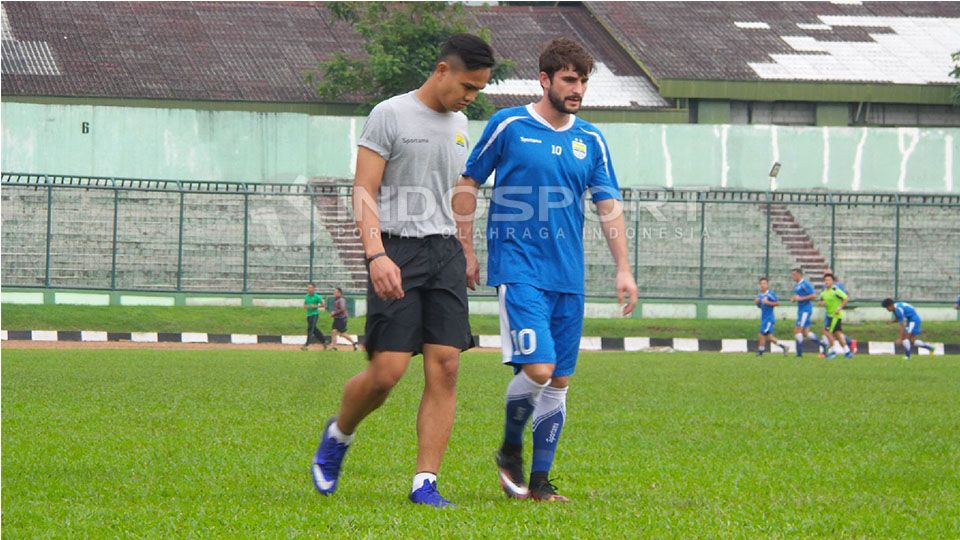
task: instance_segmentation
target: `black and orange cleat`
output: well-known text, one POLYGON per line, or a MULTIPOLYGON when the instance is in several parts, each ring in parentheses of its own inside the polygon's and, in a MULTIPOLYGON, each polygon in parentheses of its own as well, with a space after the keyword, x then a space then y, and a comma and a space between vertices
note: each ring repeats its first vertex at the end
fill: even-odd
POLYGON ((539 477, 535 473, 531 477, 529 492, 532 499, 536 501, 549 502, 569 502, 568 498, 557 493, 556 486, 551 483, 545 476, 539 477))

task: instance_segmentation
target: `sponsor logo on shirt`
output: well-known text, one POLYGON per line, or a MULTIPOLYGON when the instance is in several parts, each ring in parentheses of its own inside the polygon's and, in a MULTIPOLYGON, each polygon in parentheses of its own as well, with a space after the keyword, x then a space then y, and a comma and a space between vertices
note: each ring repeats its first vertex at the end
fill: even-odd
POLYGON ((459 132, 457 132, 454 140, 456 148, 457 153, 461 155, 465 154, 467 149, 467 141, 465 135, 459 132))
POLYGON ((405 138, 401 138, 401 142, 405 144, 415 144, 430 143, 429 139, 423 138, 407 138, 403 137, 405 138))
POLYGON ((587 147, 581 139, 575 138, 572 143, 572 149, 575 157, 582 160, 586 158, 587 152, 587 147))
POLYGON ((521 136, 519 140, 523 143, 532 143, 541 144, 543 140, 521 136))

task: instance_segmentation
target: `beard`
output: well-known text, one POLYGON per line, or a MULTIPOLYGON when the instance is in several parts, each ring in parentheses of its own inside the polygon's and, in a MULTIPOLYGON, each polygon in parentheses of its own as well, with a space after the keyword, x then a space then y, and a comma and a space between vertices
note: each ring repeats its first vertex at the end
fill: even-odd
POLYGON ((559 112, 567 114, 576 114, 579 110, 579 106, 574 109, 567 107, 564 97, 554 93, 553 89, 549 89, 547 94, 549 102, 559 112))

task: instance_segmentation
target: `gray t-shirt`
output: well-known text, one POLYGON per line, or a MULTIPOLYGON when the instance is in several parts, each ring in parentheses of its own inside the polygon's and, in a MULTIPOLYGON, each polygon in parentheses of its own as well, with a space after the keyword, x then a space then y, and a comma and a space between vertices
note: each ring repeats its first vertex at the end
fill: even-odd
POLYGON ((456 227, 451 206, 452 191, 463 169, 469 151, 468 120, 463 113, 438 113, 417 100, 414 91, 385 100, 378 104, 369 115, 358 144, 376 152, 387 161, 377 202, 380 214, 381 231, 396 235, 416 237, 438 234, 455 235, 456 227))

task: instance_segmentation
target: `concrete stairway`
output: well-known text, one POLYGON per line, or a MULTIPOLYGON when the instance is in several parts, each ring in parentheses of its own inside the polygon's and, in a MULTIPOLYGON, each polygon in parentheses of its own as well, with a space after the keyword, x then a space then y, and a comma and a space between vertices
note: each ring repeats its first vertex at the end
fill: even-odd
MULTIPOLYGON (((351 282, 340 285, 344 289, 361 291, 366 290, 367 272, 362 242, 357 234, 352 208, 352 197, 338 193, 335 186, 330 186, 320 182, 316 182, 311 185, 320 194, 314 197, 314 203, 317 213, 317 221, 327 232, 333 240, 337 253, 344 268, 341 268, 342 274, 351 282)), ((318 266, 320 273, 324 272, 322 261, 318 266)))
MULTIPOLYGON (((829 268, 828 262, 818 249, 813 240, 786 206, 772 203, 769 207, 771 230, 778 235, 790 254, 797 262, 813 285, 818 289, 822 288, 823 283, 822 276, 829 268)), ((761 212, 766 213, 768 205, 760 205, 761 212)))

